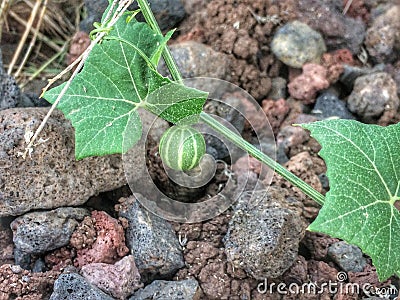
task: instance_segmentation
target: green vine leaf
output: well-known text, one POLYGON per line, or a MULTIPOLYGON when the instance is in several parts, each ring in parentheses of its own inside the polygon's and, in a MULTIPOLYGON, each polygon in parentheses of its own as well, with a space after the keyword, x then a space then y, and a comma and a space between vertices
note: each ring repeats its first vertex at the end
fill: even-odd
POLYGON ((303 125, 302 127, 311 131, 311 135, 323 146, 320 155, 325 161, 327 165, 327 173, 330 183, 330 191, 327 193, 325 203, 315 221, 309 226, 309 230, 321 232, 344 240, 361 248, 363 252, 369 255, 372 259, 380 280, 382 281, 394 274, 400 275, 400 214, 394 203, 400 199, 400 124, 383 127, 363 124, 353 120, 327 120, 303 125))
MULTIPOLYGON (((125 152, 140 139, 142 131, 141 121, 137 110, 141 107, 146 108, 146 97, 164 85, 177 85, 157 72, 156 67, 152 62, 157 62, 160 44, 165 44, 166 38, 153 32, 146 23, 137 22, 134 18, 128 24, 123 16, 112 28, 109 33, 102 42, 94 47, 81 71, 72 82, 69 88, 59 103, 58 107, 72 123, 75 129, 75 155, 78 160, 90 156, 94 156, 125 152), (129 136, 129 141, 123 141, 124 137, 129 136), (129 134, 125 132, 129 130, 129 134)), ((179 119, 198 114, 202 111, 202 107, 207 97, 206 93, 180 85, 180 92, 197 96, 190 99, 184 99, 180 105, 168 108, 168 113, 160 116, 174 123, 179 119), (180 117, 171 119, 170 115, 180 117)), ((50 90, 44 94, 44 98, 51 103, 55 101, 65 84, 63 84, 50 90)))

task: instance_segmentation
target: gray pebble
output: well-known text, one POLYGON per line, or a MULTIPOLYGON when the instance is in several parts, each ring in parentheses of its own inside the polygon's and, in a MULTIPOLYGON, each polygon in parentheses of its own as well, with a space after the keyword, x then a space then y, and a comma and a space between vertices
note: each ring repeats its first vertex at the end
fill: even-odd
POLYGON ((328 189, 329 187, 329 180, 326 174, 324 173, 320 174, 319 173, 318 177, 320 181, 322 186, 324 189, 328 189))
POLYGON ((346 103, 338 98, 336 95, 328 92, 324 92, 317 98, 316 103, 313 109, 312 114, 320 119, 324 119, 332 117, 336 117, 342 119, 355 119, 355 118, 346 107, 346 103))
POLYGON ((21 94, 20 90, 14 78, 10 76, 4 71, 3 66, 1 48, 0 51, 0 110, 15 107, 19 101, 21 94))
POLYGON ((115 299, 105 293, 95 286, 86 281, 84 277, 75 273, 70 273, 66 274, 61 274, 55 282, 53 292, 49 300, 112 300, 115 299))
POLYGON ((51 211, 28 213, 15 219, 10 226, 13 232, 13 239, 16 248, 28 254, 40 254, 67 245, 72 234, 79 221, 89 214, 88 210, 81 208, 59 208, 51 211))
POLYGON ((185 279, 187 280, 175 281, 171 281, 157 280, 153 282, 149 285, 144 288, 137 291, 129 300, 145 300, 149 299, 158 300, 165 300, 169 299, 180 300, 194 300, 199 298, 202 293, 198 283, 195 279, 185 279))
POLYGON ((314 30, 306 24, 298 21, 294 21, 286 24, 277 30, 272 41, 271 48, 276 57, 284 63, 292 67, 301 68, 305 63, 310 62, 318 63, 322 54, 327 50, 321 34, 314 30))
POLYGON ((18 274, 22 272, 23 270, 23 268, 19 265, 11 265, 10 267, 11 271, 15 274, 18 274))
POLYGON ((1 48, 0 50, 0 110, 17 107, 43 107, 48 106, 51 104, 39 97, 33 93, 21 93, 17 83, 13 77, 8 75, 3 69, 1 48))
POLYGON ((45 272, 46 270, 46 266, 45 262, 42 258, 38 258, 35 262, 33 268, 32 267, 32 272, 35 273, 45 272))
POLYGON ((350 91, 353 87, 356 79, 361 76, 378 72, 382 72, 385 68, 384 64, 375 65, 373 68, 363 67, 352 66, 344 64, 344 66, 343 64, 344 70, 342 74, 339 79, 341 83, 345 85, 350 91))
POLYGON ((328 256, 340 266, 343 271, 350 272, 362 272, 367 263, 367 262, 361 251, 357 246, 351 245, 343 241, 332 244, 328 249, 328 256))
MULTIPOLYGON (((166 30, 170 30, 176 27, 178 23, 182 21, 185 17, 186 13, 185 9, 181 0, 148 0, 153 13, 162 31, 166 30)), ((135 0, 134 3, 128 8, 131 10, 135 10, 139 8, 135 0)), ((140 13, 138 17, 139 21, 144 21, 144 19, 140 13)))
MULTIPOLYGON (((366 48, 370 56, 374 58, 374 60, 381 63, 386 62, 392 62, 399 58, 399 51, 400 37, 399 33, 400 29, 400 5, 388 6, 384 12, 373 19, 370 26, 367 31, 365 42, 366 48)), ((373 13, 371 17, 374 17, 373 13)))
POLYGON ((232 263, 235 268, 244 269, 249 275, 258 280, 262 280, 266 278, 276 278, 285 272, 293 263, 297 256, 299 243, 303 236, 305 231, 305 224, 300 215, 301 214, 300 203, 297 201, 290 203, 285 199, 283 190, 275 187, 270 187, 267 191, 263 190, 253 192, 253 197, 249 200, 249 195, 243 194, 239 200, 229 225, 228 231, 224 239, 225 249, 228 261, 232 263))
POLYGON ((16 265, 18 265, 24 269, 29 270, 30 270, 31 266, 31 255, 28 253, 26 253, 17 248, 14 248, 14 261, 16 265))
POLYGON ((385 110, 397 110, 399 106, 399 98, 397 94, 397 87, 395 82, 389 74, 384 72, 375 73, 362 76, 356 79, 353 90, 347 101, 349 110, 358 115, 364 120, 370 120, 374 118, 379 118, 385 110))
POLYGON ((157 278, 165 278, 172 275, 179 269, 183 267, 184 263, 180 245, 175 233, 170 223, 148 211, 141 206, 134 196, 132 196, 124 200, 118 209, 119 217, 127 218, 129 224, 126 233, 126 242, 131 252, 135 259, 136 266, 140 273, 142 282, 148 282, 157 278))

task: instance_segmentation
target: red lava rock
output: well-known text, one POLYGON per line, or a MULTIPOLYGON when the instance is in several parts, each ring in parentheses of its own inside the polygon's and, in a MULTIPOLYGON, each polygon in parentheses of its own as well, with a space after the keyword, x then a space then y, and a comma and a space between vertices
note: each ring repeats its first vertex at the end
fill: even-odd
POLYGON ((76 253, 75 249, 69 249, 66 247, 62 247, 50 253, 45 256, 45 261, 48 266, 51 267, 51 270, 56 271, 61 271, 66 267, 70 265, 72 266, 73 264, 73 260, 76 255, 76 253))
POLYGON ((226 214, 222 214, 203 224, 202 232, 201 235, 201 239, 205 241, 210 242, 213 246, 218 247, 222 247, 222 241, 221 243, 222 236, 220 235, 225 235, 227 231, 228 227, 228 222, 230 218, 230 216, 227 212, 226 214))
POLYGON ((70 240, 70 244, 76 249, 78 250, 92 246, 93 244, 96 240, 97 232, 96 234, 95 224, 95 220, 88 216, 84 218, 84 219, 77 227, 73 233, 70 240))
POLYGON ((289 153, 290 149, 303 144, 309 140, 310 139, 310 135, 307 131, 300 127, 296 126, 286 126, 278 133, 277 137, 277 141, 278 147, 283 147, 284 150, 288 153, 289 153))
POLYGON ((302 243, 309 251, 312 255, 312 257, 316 260, 322 260, 326 259, 328 251, 329 246, 341 240, 334 238, 333 238, 321 233, 306 231, 305 237, 303 238, 302 243))
POLYGON ((391 280, 389 279, 384 282, 380 282, 378 278, 378 276, 376 272, 376 268, 371 265, 367 265, 364 269, 363 272, 348 272, 349 281, 358 284, 359 286, 363 286, 365 284, 369 284, 370 286, 379 287, 387 286, 391 284, 391 280))
POLYGON ((90 44, 91 41, 88 34, 86 32, 80 31, 79 30, 72 38, 69 52, 67 56, 67 63, 68 65, 72 63, 77 59, 78 59, 81 54, 85 51, 90 44))
MULTIPOLYGON (((289 170, 319 191, 325 193, 326 191, 322 189, 322 185, 318 175, 325 173, 326 169, 324 162, 321 158, 312 156, 307 152, 302 152, 292 157, 284 166, 289 170)), ((314 219, 318 214, 320 208, 317 203, 304 195, 300 190, 278 175, 274 175, 271 184, 281 187, 288 191, 289 194, 303 202, 304 206, 302 213, 303 217, 310 220, 314 219)))
POLYGON ((205 38, 204 37, 204 29, 197 25, 197 26, 192 27, 190 31, 185 34, 179 36, 176 41, 179 43, 180 42, 191 41, 195 41, 199 43, 203 43, 205 38))
POLYGON ((55 281, 60 272, 51 271, 43 273, 32 273, 15 265, 5 264, 0 266, 0 300, 22 299, 27 300, 48 299, 52 291, 52 289, 55 281))
POLYGON ((257 40, 252 39, 248 34, 246 30, 239 30, 238 33, 238 38, 233 47, 233 53, 240 58, 245 59, 251 58, 251 57, 256 55, 258 51, 258 44, 257 40))
POLYGON ((198 277, 201 287, 204 293, 211 299, 229 299, 230 291, 230 284, 231 280, 225 271, 226 267, 226 262, 217 261, 208 264, 202 269, 198 277))
POLYGON ((284 281, 289 284, 293 282, 300 284, 306 282, 307 282, 308 272, 308 268, 306 259, 303 256, 299 255, 291 267, 291 268, 286 271, 283 275, 284 281))
POLYGON ((271 81, 269 76, 278 76, 271 74, 277 71, 273 66, 276 60, 271 53, 269 49, 273 29, 278 26, 279 21, 278 14, 278 7, 269 0, 245 0, 237 2, 233 1, 215 0, 210 2, 203 8, 199 9, 184 20, 180 26, 182 33, 184 39, 194 39, 210 46, 216 51, 224 53, 232 57, 231 71, 229 77, 225 79, 242 87, 258 100, 264 99, 268 93, 271 87, 271 81), (258 22, 257 16, 262 17, 268 16, 273 18, 265 22, 258 22))
POLYGON ((309 274, 311 275, 311 281, 316 282, 320 284, 324 283, 328 283, 329 281, 334 282, 338 281, 338 271, 336 268, 332 267, 328 264, 326 262, 322 261, 309 260, 308 263, 309 274))
POLYGON ((323 173, 326 169, 325 165, 322 159, 318 157, 311 157, 310 152, 302 152, 290 158, 289 162, 285 163, 288 170, 298 176, 313 187, 316 191, 322 192, 322 186, 320 181, 317 175, 323 173))
POLYGON ((144 286, 140 281, 140 275, 138 270, 136 267, 133 256, 129 255, 114 264, 98 263, 93 263, 83 266, 81 270, 82 275, 92 284, 96 285, 100 289, 118 299, 125 299, 135 291, 144 286))
POLYGON ((111 217, 106 213, 102 211, 93 211, 91 216, 95 223, 94 227, 97 235, 95 242, 90 246, 85 245, 85 248, 76 241, 84 241, 84 238, 81 239, 77 238, 71 239, 71 245, 77 248, 77 257, 74 262, 75 267, 81 267, 90 263, 107 263, 111 264, 114 263, 127 254, 129 250, 125 244, 125 239, 124 230, 117 220, 111 217))
POLYGON ((261 162, 253 157, 246 155, 238 159, 232 167, 233 172, 238 173, 242 172, 248 168, 249 168, 249 170, 257 174, 258 175, 260 175, 262 166, 261 162))
POLYGON ((290 108, 285 99, 280 99, 276 101, 274 100, 263 100, 262 103, 262 107, 272 127, 274 134, 277 134, 282 123, 284 121, 290 110, 290 108))
POLYGON ((338 50, 331 52, 323 54, 321 63, 327 70, 327 79, 331 84, 337 81, 344 70, 343 64, 351 65, 355 64, 351 51, 347 49, 338 49, 338 50))
POLYGON ((329 82, 327 79, 327 69, 323 66, 316 64, 311 63, 303 65, 303 73, 299 76, 292 80, 288 85, 289 92, 292 97, 299 100, 302 100, 304 104, 310 104, 315 102, 316 93, 321 90, 329 87, 329 82))
POLYGON ((351 4, 348 9, 346 13, 346 15, 350 16, 354 18, 359 18, 359 17, 366 23, 368 22, 370 14, 366 6, 365 5, 364 0, 347 0, 343 0, 343 9, 345 8, 347 4, 351 1, 351 4))
POLYGON ((220 254, 220 251, 209 243, 205 242, 197 242, 191 241, 187 244, 184 258, 185 256, 185 261, 188 265, 190 275, 198 275, 202 268, 206 265, 208 260, 217 256, 220 254))

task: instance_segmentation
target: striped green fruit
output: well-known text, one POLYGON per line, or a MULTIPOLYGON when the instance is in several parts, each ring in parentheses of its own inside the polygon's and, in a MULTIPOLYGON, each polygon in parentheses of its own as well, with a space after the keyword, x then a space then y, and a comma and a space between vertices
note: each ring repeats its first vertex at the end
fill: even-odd
POLYGON ((175 125, 165 131, 161 139, 159 147, 159 153, 164 164, 173 169, 184 171, 192 169, 198 165, 206 150, 205 140, 202 134, 192 127, 188 126, 175 125))

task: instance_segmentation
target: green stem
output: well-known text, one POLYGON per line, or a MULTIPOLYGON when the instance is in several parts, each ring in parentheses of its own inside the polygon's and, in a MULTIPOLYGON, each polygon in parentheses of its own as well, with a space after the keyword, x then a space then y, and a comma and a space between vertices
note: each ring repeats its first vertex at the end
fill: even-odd
POLYGON ((200 112, 200 119, 209 126, 227 138, 231 141, 236 145, 247 152, 255 158, 265 164, 287 180, 294 185, 300 189, 308 196, 317 202, 318 204, 323 205, 325 200, 324 196, 314 189, 309 185, 292 173, 268 156, 262 152, 253 145, 244 140, 244 139, 227 128, 220 123, 211 116, 204 112, 200 112))
MULTIPOLYGON (((154 16, 150 7, 147 0, 137 0, 138 4, 145 19, 147 23, 153 30, 154 31, 159 34, 162 35, 162 33, 157 21, 154 16)), ((182 78, 181 74, 169 49, 167 46, 165 46, 162 55, 167 66, 171 74, 172 78, 176 81, 180 83, 182 83, 182 78)))
MULTIPOLYGON (((254 146, 246 141, 238 135, 234 133, 217 121, 212 117, 204 112, 203 111, 200 115, 201 120, 209 126, 230 140, 239 147, 246 151, 255 158, 274 170, 288 181, 303 191, 308 196, 321 205, 324 205, 325 197, 302 180, 269 157, 254 146)), ((157 33, 162 34, 157 22, 151 10, 147 0, 137 0, 140 8, 146 21, 153 30, 157 33)), ((182 83, 182 77, 168 47, 166 45, 163 53, 163 57, 172 76, 175 81, 182 83)))

